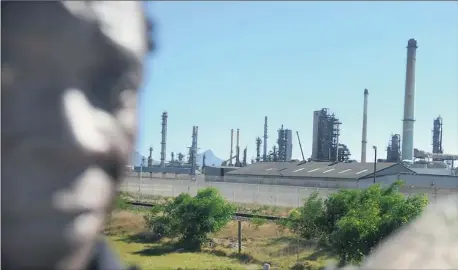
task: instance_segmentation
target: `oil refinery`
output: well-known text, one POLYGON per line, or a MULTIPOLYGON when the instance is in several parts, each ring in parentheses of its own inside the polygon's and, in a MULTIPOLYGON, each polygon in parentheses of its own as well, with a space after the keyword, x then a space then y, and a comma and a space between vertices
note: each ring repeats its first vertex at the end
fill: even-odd
MULTIPOLYGON (((439 174, 457 177, 454 161, 458 159, 458 155, 444 154, 444 149, 442 143, 443 133, 443 118, 439 116, 433 120, 432 137, 432 151, 428 152, 414 148, 415 98, 415 72, 417 41, 409 38, 407 46, 407 56, 404 101, 404 107, 402 131, 393 133, 390 137, 386 148, 386 158, 367 161, 368 125, 368 109, 369 89, 363 89, 363 106, 360 163, 351 158, 351 153, 346 144, 340 140, 340 128, 343 123, 329 108, 324 108, 313 111, 313 125, 310 129, 312 134, 312 144, 310 157, 305 157, 298 131, 296 131, 297 143, 301 153, 301 160, 292 159, 293 141, 293 130, 282 125, 277 129, 275 142, 268 146, 268 116, 264 117, 263 135, 251 139, 255 150, 255 156, 251 161, 251 165, 247 161, 247 146, 241 152, 240 145, 241 129, 230 129, 230 147, 227 156, 217 171, 217 176, 223 176, 226 172, 233 177, 237 175, 245 177, 252 175, 260 175, 263 167, 271 176, 277 171, 282 178, 289 174, 290 178, 300 177, 304 179, 312 176, 316 178, 323 177, 332 178, 351 177, 359 179, 366 176, 375 178, 375 174, 380 170, 397 171, 398 175, 408 173, 419 174, 418 169, 425 169, 424 174, 439 174), (395 166, 401 166, 395 170, 395 166)), ((186 161, 183 153, 171 153, 171 161, 166 161, 167 128, 168 112, 163 112, 162 121, 160 162, 158 166, 153 164, 152 155, 153 147, 149 149, 148 163, 134 168, 138 171, 157 173, 168 173, 196 175, 201 173, 210 174, 211 170, 205 171, 205 155, 203 159, 203 164, 199 167, 197 163, 198 139, 198 127, 193 125, 192 130, 191 142, 186 161)))

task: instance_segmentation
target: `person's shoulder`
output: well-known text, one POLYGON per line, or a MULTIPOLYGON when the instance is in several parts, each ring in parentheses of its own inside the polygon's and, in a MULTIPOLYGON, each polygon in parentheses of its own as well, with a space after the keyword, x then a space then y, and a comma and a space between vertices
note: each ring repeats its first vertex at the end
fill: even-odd
POLYGON ((94 255, 88 268, 88 270, 141 270, 136 266, 126 266, 121 263, 117 255, 111 249, 104 239, 102 239, 97 242, 95 249, 94 255))

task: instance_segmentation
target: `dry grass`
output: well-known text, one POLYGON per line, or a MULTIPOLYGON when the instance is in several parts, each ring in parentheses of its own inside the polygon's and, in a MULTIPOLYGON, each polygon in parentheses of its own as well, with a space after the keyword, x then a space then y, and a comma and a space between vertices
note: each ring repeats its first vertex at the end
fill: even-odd
POLYGON ((211 246, 204 248, 202 252, 194 253, 183 253, 177 252, 177 248, 167 239, 157 242, 152 241, 144 231, 145 222, 141 213, 137 212, 119 211, 113 213, 111 220, 107 225, 106 232, 110 241, 114 248, 126 263, 139 265, 142 269, 187 269, 259 269, 263 262, 271 262, 274 269, 288 269, 298 262, 309 267, 307 269, 318 269, 324 265, 326 260, 330 258, 329 253, 324 250, 319 250, 314 243, 301 241, 287 230, 283 230, 273 223, 267 223, 255 225, 249 222, 242 222, 242 254, 238 254, 237 235, 237 221, 230 222, 223 230, 212 236, 213 240, 211 246))
POLYGON ((120 235, 142 233, 145 229, 145 220, 141 214, 123 210, 113 212, 110 218, 105 227, 104 233, 107 235, 120 235))
MULTIPOLYGON (((273 266, 282 269, 288 269, 298 262, 307 265, 312 269, 318 269, 324 265, 328 259, 332 259, 328 251, 318 249, 314 242, 301 240, 287 230, 283 230, 273 223, 266 223, 259 226, 255 226, 248 222, 242 222, 242 252, 250 257, 253 263, 271 262, 273 266)), ((219 243, 214 249, 223 251, 228 254, 235 252, 237 247, 237 222, 231 222, 221 231, 215 237, 219 243)))

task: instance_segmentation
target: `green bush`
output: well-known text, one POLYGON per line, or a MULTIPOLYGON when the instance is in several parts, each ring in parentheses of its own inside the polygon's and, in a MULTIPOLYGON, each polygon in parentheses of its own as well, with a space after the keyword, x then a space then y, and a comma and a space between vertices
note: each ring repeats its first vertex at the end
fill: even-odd
POLYGON ((328 243, 338 256, 341 264, 350 263, 359 263, 384 238, 419 215, 428 203, 427 197, 422 194, 405 197, 398 189, 403 185, 402 181, 397 181, 387 188, 383 188, 377 184, 363 190, 342 190, 329 196, 326 200, 319 199, 317 192, 311 195, 302 207, 291 213, 286 225, 294 232, 307 239, 315 239, 321 242, 328 243))
POLYGON ((323 201, 318 197, 318 193, 316 191, 305 201, 303 206, 298 208, 297 211, 291 212, 289 217, 290 225, 291 230, 307 240, 319 238, 323 231, 322 225, 323 213, 324 208, 323 201))
POLYGON ((114 205, 114 209, 123 210, 127 209, 129 208, 129 204, 128 204, 126 199, 121 196, 123 195, 118 195, 115 199, 114 205))
POLYGON ((193 249, 200 249, 203 243, 208 240, 208 235, 216 232, 223 228, 231 219, 235 211, 235 207, 229 203, 225 201, 215 188, 208 188, 199 191, 195 197, 192 197, 188 194, 181 194, 171 201, 162 206, 154 207, 151 211, 145 218, 151 230, 159 236, 178 237, 186 248, 193 249))

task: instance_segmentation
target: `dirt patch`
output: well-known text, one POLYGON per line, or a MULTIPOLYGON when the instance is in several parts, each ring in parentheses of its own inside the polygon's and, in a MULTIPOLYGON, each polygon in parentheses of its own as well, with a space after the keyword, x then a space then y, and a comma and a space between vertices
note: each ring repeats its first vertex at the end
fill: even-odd
POLYGON ((145 221, 143 215, 139 213, 135 213, 127 211, 114 211, 106 224, 104 233, 107 235, 120 235, 140 233, 145 231, 145 221))

